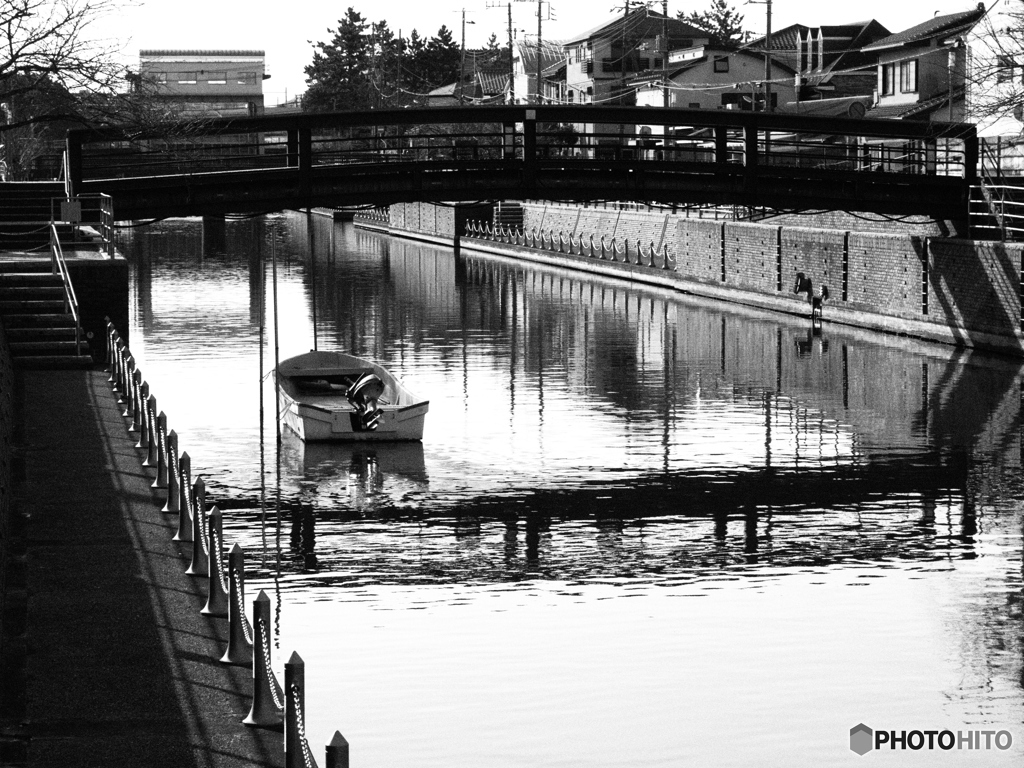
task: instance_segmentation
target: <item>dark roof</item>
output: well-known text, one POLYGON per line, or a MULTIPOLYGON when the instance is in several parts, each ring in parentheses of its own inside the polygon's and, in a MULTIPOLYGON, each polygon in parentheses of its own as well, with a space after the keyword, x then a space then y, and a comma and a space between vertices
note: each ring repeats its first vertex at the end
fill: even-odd
MULTIPOLYGON (((910 104, 904 104, 877 106, 870 109, 866 112, 866 117, 873 118, 903 119, 917 117, 923 117, 949 104, 949 92, 946 91, 926 101, 910 104)), ((961 99, 966 91, 962 86, 953 89, 952 96, 954 100, 961 99)))
POLYGON ((265 56, 265 50, 249 50, 229 49, 225 50, 207 49, 142 49, 139 56, 171 56, 175 55, 196 56, 265 56))
POLYGON ((947 37, 968 31, 979 22, 986 12, 984 5, 980 3, 977 7, 969 11, 935 17, 903 31, 878 40, 864 47, 863 51, 872 51, 903 46, 925 41, 939 37, 947 37))
POLYGON ((684 38, 708 39, 708 33, 678 19, 667 17, 656 11, 641 7, 625 16, 618 16, 571 38, 564 43, 570 45, 601 37, 612 37, 621 36, 624 27, 629 35, 636 37, 651 37, 660 35, 664 24, 670 40, 684 38))
MULTIPOLYGON (((545 40, 541 44, 541 60, 542 70, 565 60, 565 54, 562 41, 545 40)), ((522 70, 532 75, 536 73, 537 47, 535 42, 520 41, 516 43, 522 70)))

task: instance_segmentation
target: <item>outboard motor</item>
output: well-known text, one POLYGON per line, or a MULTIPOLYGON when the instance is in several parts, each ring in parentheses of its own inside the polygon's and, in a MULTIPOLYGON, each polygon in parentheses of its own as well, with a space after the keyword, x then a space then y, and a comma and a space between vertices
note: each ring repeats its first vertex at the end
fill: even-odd
POLYGON ((376 429, 383 415, 383 411, 378 407, 378 401, 385 389, 384 382, 374 373, 364 373, 347 389, 346 396, 355 409, 353 416, 353 428, 357 431, 372 431, 376 429))

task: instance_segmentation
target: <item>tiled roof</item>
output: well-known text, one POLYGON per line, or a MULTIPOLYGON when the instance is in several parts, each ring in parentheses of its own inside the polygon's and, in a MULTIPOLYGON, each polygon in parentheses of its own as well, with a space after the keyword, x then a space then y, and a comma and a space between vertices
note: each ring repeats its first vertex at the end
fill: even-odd
POLYGON ((708 39, 707 33, 683 21, 670 17, 666 19, 663 14, 642 7, 624 16, 618 16, 577 35, 566 41, 567 46, 596 38, 621 35, 624 26, 631 36, 647 37, 661 34, 663 23, 667 29, 669 39, 688 38, 708 39))
MULTIPOLYGON (((949 103, 949 92, 947 91, 926 101, 910 104, 878 106, 867 110, 866 117, 872 118, 905 119, 915 117, 922 117, 949 103)), ((952 95, 954 100, 963 98, 965 88, 960 87, 953 90, 952 95)))
POLYGON ((208 49, 183 49, 179 50, 165 49, 141 49, 139 57, 160 56, 244 56, 248 57, 265 55, 265 50, 246 50, 228 49, 224 50, 208 49))
POLYGON ((881 39, 864 47, 865 52, 901 46, 924 41, 938 37, 945 37, 970 30, 986 14, 984 4, 980 4, 975 8, 969 11, 935 17, 908 29, 881 39))
MULTIPOLYGON (((541 43, 541 64, 543 70, 565 59, 565 54, 562 41, 546 40, 541 43)), ((532 74, 536 74, 537 47, 535 42, 519 41, 517 45, 518 53, 522 70, 532 74)))

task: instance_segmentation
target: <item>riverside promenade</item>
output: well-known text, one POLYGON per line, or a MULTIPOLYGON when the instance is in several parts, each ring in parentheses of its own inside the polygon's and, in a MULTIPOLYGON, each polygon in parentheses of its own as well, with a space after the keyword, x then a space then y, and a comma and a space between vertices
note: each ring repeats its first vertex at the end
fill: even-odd
POLYGON ((188 576, 185 546, 172 541, 178 517, 160 512, 166 493, 150 488, 156 473, 142 466, 142 456, 103 371, 87 370, 15 370, 14 511, 24 544, 24 629, 19 664, 5 663, 4 765, 117 768, 283 766, 282 733, 241 725, 251 703, 251 670, 218 662, 227 644, 226 620, 200 615, 206 592, 205 579, 188 576))

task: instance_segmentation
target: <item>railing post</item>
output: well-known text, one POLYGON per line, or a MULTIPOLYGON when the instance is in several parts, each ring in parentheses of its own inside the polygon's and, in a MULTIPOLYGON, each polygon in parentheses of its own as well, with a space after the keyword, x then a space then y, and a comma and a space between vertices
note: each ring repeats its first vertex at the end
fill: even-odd
POLYGON ((177 436, 175 431, 171 430, 167 436, 166 445, 166 479, 167 495, 165 504, 161 511, 167 513, 174 513, 179 511, 180 505, 180 497, 177 473, 178 461, 178 455, 177 436))
POLYGON ((202 477, 198 477, 193 485, 191 509, 192 513, 191 522, 192 540, 193 544, 191 562, 185 574, 199 576, 210 576, 206 518, 205 507, 205 483, 202 477))
POLYGON ((248 726, 268 727, 280 725, 283 721, 282 712, 284 705, 281 694, 281 689, 272 669, 270 638, 271 613, 269 598, 263 589, 259 593, 253 604, 253 667, 253 692, 251 709, 242 722, 248 726))
POLYGON ((152 467, 158 466, 159 460, 159 450, 161 442, 160 428, 158 423, 157 400, 154 395, 150 394, 147 403, 147 413, 149 420, 149 441, 147 455, 142 463, 143 466, 152 467))
POLYGON ((104 371, 111 371, 112 357, 113 339, 116 332, 112 322, 109 317, 105 317, 106 325, 106 347, 104 351, 105 353, 105 364, 104 371))
POLYGON ((141 374, 138 368, 135 367, 133 362, 132 383, 132 393, 131 402, 132 410, 131 414, 132 418, 132 423, 129 428, 128 432, 136 432, 140 431, 141 408, 140 403, 140 390, 142 381, 141 374))
MULTIPOLYGON (((147 449, 147 455, 150 442, 149 434, 150 426, 150 419, 149 404, 150 398, 148 381, 142 381, 139 386, 139 440, 135 447, 137 449, 147 449)), ((147 463, 143 461, 144 467, 147 463)))
POLYGON ((229 578, 228 611, 229 628, 227 649, 220 660, 222 663, 242 666, 251 664, 253 659, 252 648, 252 630, 245 613, 244 602, 244 550, 236 543, 230 551, 228 564, 229 578))
POLYGON ((339 731, 336 731, 331 741, 326 748, 326 768, 349 768, 349 743, 339 731))
POLYGON ((523 124, 523 148, 525 196, 530 197, 536 196, 533 190, 536 179, 537 153, 536 128, 536 109, 526 109, 523 124))
POLYGON ((124 374, 124 390, 122 394, 124 409, 121 417, 128 418, 133 416, 133 399, 134 395, 133 391, 135 364, 134 356, 130 354, 130 352, 126 347, 125 351, 126 355, 124 374))
POLYGON ((157 428, 155 436, 158 443, 157 450, 157 474, 152 487, 160 489, 167 487, 168 483, 167 456, 167 418, 164 412, 161 411, 157 417, 157 428))
POLYGON ((83 177, 83 164, 82 159, 83 153, 84 131, 73 129, 67 132, 65 148, 65 193, 68 199, 74 198, 82 187, 83 177))
POLYGON ((209 541, 207 570, 209 575, 209 586, 207 602, 201 610, 201 614, 217 617, 227 617, 229 613, 229 605, 228 586, 225 582, 225 572, 223 560, 223 548, 222 515, 219 509, 214 505, 208 516, 208 531, 209 541))
MULTIPOLYGON (((168 500, 163 512, 179 512, 178 529, 172 540, 187 543, 192 541, 192 521, 191 509, 192 505, 190 471, 190 455, 184 451, 176 462, 171 465, 176 468, 173 474, 177 491, 177 502, 176 507, 172 508, 171 490, 169 486, 168 500)), ((177 439, 173 432, 174 438, 174 448, 177 449, 177 439)))
POLYGON ((293 652, 284 668, 285 705, 284 710, 284 723, 285 768, 316 768, 316 763, 310 751, 305 730, 305 687, 304 662, 297 652, 293 652))

